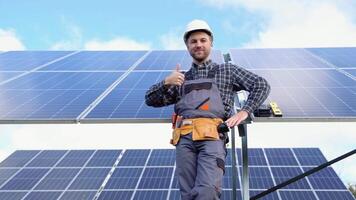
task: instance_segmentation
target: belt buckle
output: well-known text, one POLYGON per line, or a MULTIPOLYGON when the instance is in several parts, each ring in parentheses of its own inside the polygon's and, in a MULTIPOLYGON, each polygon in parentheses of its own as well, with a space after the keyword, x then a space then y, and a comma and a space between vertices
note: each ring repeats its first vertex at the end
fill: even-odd
POLYGON ((183 119, 181 126, 190 125, 194 124, 193 123, 192 120, 189 120, 185 119, 184 121, 183 119))

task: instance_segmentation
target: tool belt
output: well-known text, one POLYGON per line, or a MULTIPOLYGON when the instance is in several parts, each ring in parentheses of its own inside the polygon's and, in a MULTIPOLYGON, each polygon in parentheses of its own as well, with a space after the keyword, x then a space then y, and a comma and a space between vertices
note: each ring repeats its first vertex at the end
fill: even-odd
POLYGON ((177 125, 174 129, 172 135, 171 144, 175 146, 179 141, 179 140, 182 135, 186 135, 190 133, 192 133, 192 140, 194 141, 205 140, 219 140, 219 134, 217 130, 217 126, 221 123, 223 122, 223 120, 219 118, 196 118, 192 119, 183 119, 181 122, 177 121, 177 125))

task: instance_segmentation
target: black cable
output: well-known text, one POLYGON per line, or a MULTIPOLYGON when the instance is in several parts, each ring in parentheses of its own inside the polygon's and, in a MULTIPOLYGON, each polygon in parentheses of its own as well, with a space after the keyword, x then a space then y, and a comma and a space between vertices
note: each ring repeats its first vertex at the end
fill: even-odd
POLYGON ((306 176, 310 175, 330 165, 335 163, 352 155, 356 153, 356 149, 353 150, 345 154, 330 161, 320 165, 319 166, 309 170, 297 176, 279 184, 273 187, 254 196, 249 199, 251 200, 255 200, 267 195, 281 188, 286 186, 303 178, 306 176))

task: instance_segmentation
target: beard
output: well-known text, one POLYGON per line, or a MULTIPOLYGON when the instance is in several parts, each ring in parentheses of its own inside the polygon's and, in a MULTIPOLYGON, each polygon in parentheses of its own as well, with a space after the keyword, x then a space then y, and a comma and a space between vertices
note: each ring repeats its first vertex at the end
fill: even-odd
POLYGON ((194 51, 191 51, 189 52, 193 59, 199 63, 201 63, 208 59, 210 52, 206 50, 196 51, 192 50, 194 51))

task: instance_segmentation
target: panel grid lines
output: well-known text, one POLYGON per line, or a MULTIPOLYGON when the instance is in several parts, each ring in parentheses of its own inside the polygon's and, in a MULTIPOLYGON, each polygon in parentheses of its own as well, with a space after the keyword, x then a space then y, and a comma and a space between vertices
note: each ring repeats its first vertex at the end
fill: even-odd
MULTIPOLYGON (((179 197, 175 164, 159 158, 174 158, 174 149, 148 149, 144 150, 122 150, 115 163, 111 162, 102 166, 88 166, 91 162, 99 158, 117 157, 119 150, 88 150, 82 151, 78 150, 66 151, 61 150, 41 151, 36 151, 26 163, 19 167, 4 167, 3 163, 0 163, 0 180, 10 181, 16 178, 40 178, 29 189, 20 185, 16 191, 6 187, 0 186, 0 198, 5 199, 43 198, 48 199, 77 199, 81 197, 88 199, 96 198, 109 200, 114 199, 135 199, 143 197, 151 197, 155 199, 175 199, 179 197), (51 164, 44 167, 40 162, 34 162, 44 159, 58 158, 61 154, 55 165, 51 164), (75 159, 80 160, 81 165, 77 167, 65 163, 76 163, 75 159), (20 168, 22 172, 14 175, 20 168), (64 182, 57 178, 70 180, 64 182), (56 183, 53 186, 53 179, 56 183), (124 165, 120 166, 121 161, 124 165)), ((253 149, 249 155, 250 158, 257 157, 266 161, 264 165, 250 165, 250 195, 253 196, 274 185, 303 172, 326 161, 319 149, 313 148, 266 148, 262 149, 253 149)), ((310 176, 268 195, 267 199, 294 199, 307 198, 316 200, 338 198, 344 200, 354 200, 351 194, 332 168, 327 168, 310 176)), ((231 195, 231 165, 226 167, 226 172, 224 176, 223 195, 228 199, 231 195)), ((27 151, 19 151, 10 156, 12 159, 26 155, 27 151)), ((237 189, 238 198, 241 198, 241 186, 239 183, 237 189)), ((239 174, 238 180, 242 179, 239 174)), ((238 153, 242 149, 237 149, 238 153)))
MULTIPOLYGON (((33 186, 29 191, 23 198, 24 199, 39 185, 42 180, 44 180, 44 179, 54 168, 69 152, 70 151, 68 151, 64 153, 51 168, 48 170, 46 174, 44 174, 42 178, 34 185, 33 186)), ((43 150, 39 155, 35 156, 37 157, 41 155, 41 153, 45 152, 43 150)))

